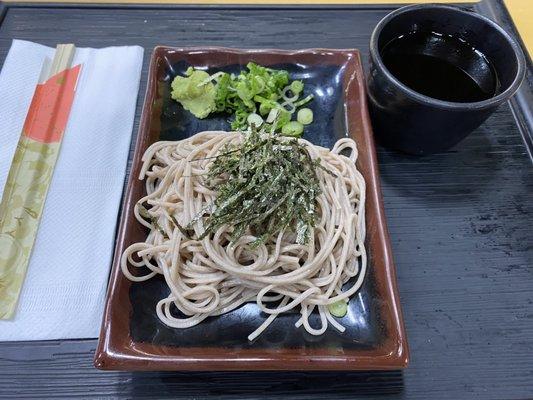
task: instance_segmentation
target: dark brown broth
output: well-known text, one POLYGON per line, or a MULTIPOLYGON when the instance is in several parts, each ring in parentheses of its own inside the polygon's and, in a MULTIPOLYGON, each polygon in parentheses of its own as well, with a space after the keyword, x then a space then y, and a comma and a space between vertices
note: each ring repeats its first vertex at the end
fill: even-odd
POLYGON ((398 80, 410 88, 419 93, 436 99, 453 102, 475 102, 489 99, 497 93, 498 87, 498 79, 493 67, 484 55, 466 42, 456 37, 432 32, 417 31, 399 37, 392 40, 383 47, 381 54, 386 67, 398 80))

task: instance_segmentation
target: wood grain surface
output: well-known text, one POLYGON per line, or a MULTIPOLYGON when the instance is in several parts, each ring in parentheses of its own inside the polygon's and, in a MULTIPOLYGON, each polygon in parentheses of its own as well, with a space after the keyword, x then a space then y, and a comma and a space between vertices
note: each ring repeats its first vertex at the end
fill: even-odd
MULTIPOLYGON (((0 344, 0 398, 79 398, 278 399, 506 399, 532 399, 533 395, 533 250, 531 227, 533 223, 533 170, 508 106, 504 105, 482 126, 450 152, 423 158, 408 157, 378 147, 384 200, 399 279, 399 286, 411 354, 411 364, 405 372, 373 373, 129 373, 96 371, 91 365, 96 339, 0 344)), ((4 61, 12 38, 31 40, 52 46, 59 42, 74 42, 78 47, 141 44, 146 50, 137 117, 142 104, 149 54, 156 44, 183 46, 213 45, 258 48, 263 47, 296 48, 314 47, 359 48, 365 56, 370 33, 374 25, 391 9, 385 6, 369 6, 358 10, 351 7, 333 10, 286 9, 278 14, 266 9, 138 8, 9 8, 0 29, 0 61, 4 61)))

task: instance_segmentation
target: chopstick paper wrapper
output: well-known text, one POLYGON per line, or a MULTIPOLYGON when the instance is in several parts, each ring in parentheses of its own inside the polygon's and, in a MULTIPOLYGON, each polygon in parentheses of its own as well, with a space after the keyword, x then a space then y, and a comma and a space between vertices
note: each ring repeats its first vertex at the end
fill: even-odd
POLYGON ((55 165, 58 158, 63 135, 74 98, 77 81, 81 69, 81 65, 70 68, 75 50, 74 44, 57 45, 53 61, 48 59, 44 62, 39 81, 34 93, 9 172, 0 205, 0 319, 9 319, 14 316, 18 300, 29 262, 55 165))

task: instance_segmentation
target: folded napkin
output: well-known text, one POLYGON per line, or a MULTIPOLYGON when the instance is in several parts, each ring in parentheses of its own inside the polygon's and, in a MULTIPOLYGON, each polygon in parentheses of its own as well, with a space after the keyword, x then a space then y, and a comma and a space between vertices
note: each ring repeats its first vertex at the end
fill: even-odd
MULTIPOLYGON (((72 65, 83 64, 76 94, 46 201, 41 222, 14 319, 0 321, 0 341, 81 338, 98 337, 114 243, 114 238, 128 156, 142 66, 143 48, 136 46, 100 48, 77 48, 72 65)), ((4 63, 0 76, 0 193, 3 191, 15 149, 45 57, 53 58, 54 49, 26 41, 14 40, 4 63)))

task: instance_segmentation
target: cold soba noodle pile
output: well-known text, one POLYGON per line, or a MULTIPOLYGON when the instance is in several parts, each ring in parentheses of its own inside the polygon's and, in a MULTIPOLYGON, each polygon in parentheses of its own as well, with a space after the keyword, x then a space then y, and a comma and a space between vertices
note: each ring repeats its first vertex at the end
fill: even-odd
POLYGON ((314 145, 304 139, 265 138, 265 133, 256 133, 254 138, 246 139, 247 134, 207 131, 178 142, 156 142, 144 154, 140 179, 146 179, 146 196, 136 204, 135 213, 136 219, 150 230, 145 242, 135 243, 126 249, 121 260, 122 271, 131 281, 145 281, 159 274, 163 275, 170 290, 170 295, 157 303, 157 314, 164 323, 175 328, 190 328, 208 317, 223 314, 253 300, 268 317, 247 339, 254 340, 279 314, 295 309, 301 314, 295 325, 316 336, 324 333, 330 323, 341 332, 345 329, 335 318, 345 314, 347 301, 361 287, 366 271, 365 234, 365 182, 355 165, 357 150, 355 142, 347 138, 339 140, 331 150, 314 145), (273 157, 298 157, 276 165, 283 172, 299 161, 305 163, 293 170, 300 180, 282 181, 293 177, 283 173, 273 176, 267 175, 270 194, 260 193, 261 188, 255 180, 260 172, 264 174, 273 157), (320 314, 320 327, 311 326, 308 319, 314 310, 320 314), (252 166, 244 166, 247 154, 253 154, 252 166), (130 267, 140 268, 146 274, 131 273, 130 267), (271 202, 265 210, 260 209, 268 198, 271 202), (221 165, 234 172, 223 173, 221 165), (239 192, 228 192, 235 187, 241 188, 239 192))

